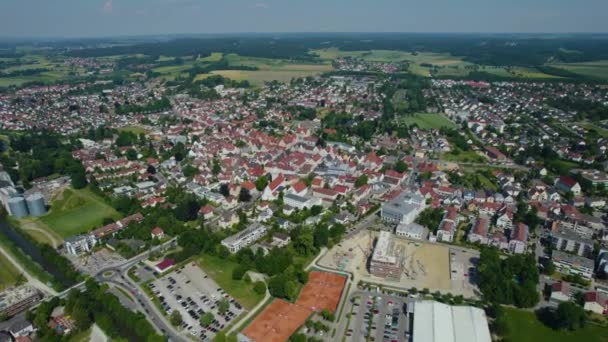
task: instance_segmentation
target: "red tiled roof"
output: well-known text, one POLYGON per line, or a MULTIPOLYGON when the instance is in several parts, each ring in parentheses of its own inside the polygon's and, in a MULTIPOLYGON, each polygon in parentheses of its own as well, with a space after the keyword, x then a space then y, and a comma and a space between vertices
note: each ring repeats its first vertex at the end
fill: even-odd
POLYGON ((273 191, 277 189, 283 182, 284 181, 284 177, 283 174, 280 174, 271 181, 268 186, 271 191, 273 191))
POLYGON ((292 186, 293 190, 297 192, 298 193, 302 192, 307 187, 305 183, 303 181, 299 181, 292 186))
POLYGON ((160 235, 164 233, 162 229, 160 227, 156 227, 152 229, 151 234, 156 236, 160 235))
POLYGON ((170 259, 166 259, 156 265, 157 268, 162 271, 166 269, 175 264, 174 260, 170 259))

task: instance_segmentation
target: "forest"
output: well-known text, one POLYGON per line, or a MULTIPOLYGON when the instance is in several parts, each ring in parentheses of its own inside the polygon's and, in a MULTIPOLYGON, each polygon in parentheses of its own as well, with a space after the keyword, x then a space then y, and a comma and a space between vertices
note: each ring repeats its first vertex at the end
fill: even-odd
POLYGON ((246 56, 305 60, 314 61, 316 56, 310 53, 310 49, 328 48, 328 42, 334 47, 348 51, 356 51, 377 49, 415 52, 422 51, 449 53, 455 56, 463 56, 466 61, 478 64, 509 66, 538 66, 550 62, 578 62, 608 59, 608 44, 600 44, 597 40, 606 40, 605 36, 578 35, 550 36, 537 35, 533 36, 520 35, 438 34, 382 33, 337 34, 285 34, 278 37, 274 35, 245 35, 241 37, 185 38, 159 42, 136 43, 129 45, 119 45, 111 47, 78 49, 67 52, 68 56, 81 57, 94 57, 131 54, 143 54, 151 56, 191 56, 195 55, 208 56, 213 52, 234 53, 246 56))

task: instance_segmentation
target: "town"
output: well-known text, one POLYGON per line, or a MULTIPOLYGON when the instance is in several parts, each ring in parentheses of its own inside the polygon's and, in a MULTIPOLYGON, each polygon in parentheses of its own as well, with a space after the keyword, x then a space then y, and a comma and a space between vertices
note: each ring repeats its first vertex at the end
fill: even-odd
MULTIPOLYGON (((608 87, 590 83, 471 80, 420 77, 406 72, 408 63, 338 57, 331 64, 339 72, 294 78, 287 82, 270 81, 255 87, 216 74, 186 87, 179 80, 113 81, 96 80, 54 85, 26 85, 0 93, 0 264, 0 341, 58 340, 201 341, 499 341, 515 334, 517 320, 532 321, 553 332, 563 329, 605 335, 608 311, 608 235, 606 209, 608 194, 608 87)), ((94 58, 68 58, 65 65, 101 75, 110 74, 120 63, 94 58)), ((132 61, 128 68, 146 68, 132 61)))

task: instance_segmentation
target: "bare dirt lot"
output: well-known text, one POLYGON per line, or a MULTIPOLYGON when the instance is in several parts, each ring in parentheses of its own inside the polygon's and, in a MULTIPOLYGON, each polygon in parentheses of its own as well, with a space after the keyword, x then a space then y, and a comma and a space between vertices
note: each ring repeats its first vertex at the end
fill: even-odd
POLYGON ((403 269, 402 278, 398 281, 373 276, 369 271, 368 260, 373 250, 373 243, 378 233, 369 231, 363 231, 351 238, 341 242, 326 253, 319 261, 320 265, 329 268, 353 272, 357 280, 401 288, 410 288, 415 287, 419 289, 427 288, 432 291, 448 292, 472 296, 473 294, 470 284, 465 285, 462 281, 452 281, 450 266, 450 247, 446 245, 403 239, 393 236, 393 249, 401 261, 403 269))

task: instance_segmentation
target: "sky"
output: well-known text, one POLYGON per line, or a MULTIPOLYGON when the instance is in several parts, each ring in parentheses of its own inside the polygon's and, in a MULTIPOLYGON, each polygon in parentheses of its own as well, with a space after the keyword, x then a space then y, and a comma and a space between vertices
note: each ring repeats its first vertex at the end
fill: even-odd
POLYGON ((511 32, 542 33, 608 32, 608 0, 0 0, 0 37, 96 37, 196 33, 287 32, 465 32, 484 33, 511 32))

